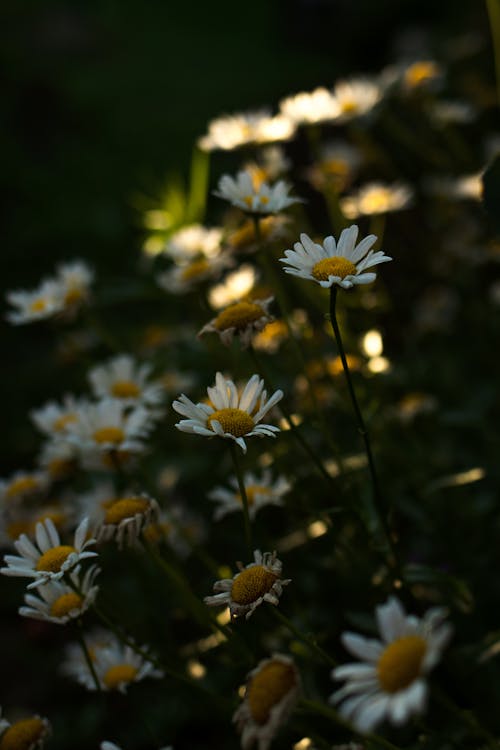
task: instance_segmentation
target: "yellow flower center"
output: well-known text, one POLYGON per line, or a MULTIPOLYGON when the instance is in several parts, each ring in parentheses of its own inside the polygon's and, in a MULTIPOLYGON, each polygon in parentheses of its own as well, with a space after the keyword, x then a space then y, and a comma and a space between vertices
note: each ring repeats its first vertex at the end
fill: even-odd
POLYGON ((241 437, 247 434, 253 429, 254 425, 253 419, 246 411, 235 408, 225 408, 216 411, 208 417, 207 424, 210 425, 212 421, 217 420, 220 424, 224 432, 232 435, 236 437, 241 437))
POLYGON ((117 499, 112 505, 107 508, 105 515, 105 523, 110 524, 117 524, 124 519, 131 518, 139 513, 143 513, 149 508, 149 503, 148 499, 137 497, 117 499))
POLYGON ((35 520, 35 523, 44 521, 48 519, 52 520, 52 521, 57 528, 63 527, 62 526, 66 520, 66 515, 62 511, 52 510, 47 510, 41 512, 35 520))
MULTIPOLYGON (((255 502, 256 495, 263 496, 261 495, 269 496, 272 494, 270 489, 262 485, 250 485, 245 488, 249 507, 253 506, 255 502)), ((242 498, 240 493, 237 493, 237 498, 241 504, 242 502, 242 498)))
POLYGON ((389 693, 394 693, 407 687, 419 676, 422 662, 426 652, 427 646, 425 639, 420 636, 410 635, 398 639, 391 643, 384 651, 378 661, 377 667, 378 677, 383 690, 389 693))
POLYGON ((343 279, 349 275, 355 275, 357 271, 356 265, 344 257, 338 256, 334 256, 332 257, 325 258, 315 263, 312 269, 312 274, 315 279, 322 281, 327 281, 330 275, 343 279))
POLYGON ((120 684, 132 682, 138 672, 137 668, 129 664, 121 664, 110 667, 103 676, 103 684, 109 689, 117 689, 120 684))
POLYGON ((74 459, 66 458, 54 458, 48 463, 47 467, 48 471, 53 478, 58 479, 65 476, 70 473, 74 470, 76 466, 76 462, 74 459))
POLYGON ((34 717, 22 720, 11 725, 2 735, 0 739, 0 750, 29 750, 43 737, 46 732, 46 728, 43 721, 39 718, 34 717))
POLYGON ((46 309, 47 305, 47 303, 45 299, 41 298, 34 301, 30 304, 30 311, 34 313, 38 312, 42 312, 46 309))
POLYGON ((6 532, 9 538, 14 540, 18 538, 22 533, 28 534, 32 534, 34 530, 34 525, 33 521, 29 520, 18 520, 10 523, 6 528, 6 532))
POLYGON ((263 724, 268 720, 271 709, 285 697, 294 687, 296 683, 296 675, 292 666, 276 660, 265 665, 252 679, 247 689, 246 696, 252 717, 256 723, 263 724))
POLYGON ((344 114, 351 114, 357 112, 358 108, 358 103, 354 100, 346 99, 341 102, 341 109, 344 114))
POLYGON ((68 413, 63 415, 62 415, 54 421, 52 427, 54 431, 59 432, 65 429, 68 425, 77 421, 77 417, 75 413, 68 413))
POLYGON ((75 548, 69 545, 61 545, 47 550, 39 559, 36 565, 36 571, 45 571, 55 573, 60 571, 62 566, 71 553, 76 552, 75 548))
POLYGON ((109 443, 120 443, 124 440, 125 436, 123 429, 113 426, 99 428, 99 429, 94 432, 93 437, 95 441, 100 444, 109 443))
POLYGON ((214 325, 217 330, 225 330, 229 328, 243 329, 247 326, 261 318, 265 313, 263 309, 260 305, 250 302, 243 301, 232 305, 227 308, 218 315, 214 321, 214 325))
POLYGON ((249 568, 244 569, 235 579, 232 585, 231 592, 231 597, 234 602, 238 604, 245 605, 250 604, 270 591, 278 576, 261 565, 256 565, 249 568))
POLYGON ((121 381, 117 381, 112 385, 111 390, 111 394, 117 398, 137 398, 140 394, 140 389, 138 385, 132 381, 123 380, 121 381))
POLYGON ((350 171, 350 168, 348 162, 340 158, 331 158, 322 162, 321 166, 324 172, 329 175, 340 177, 344 177, 348 175, 350 171))
POLYGON ((416 87, 425 82, 435 78, 438 74, 438 69, 435 63, 431 61, 423 61, 412 64, 405 72, 405 80, 408 86, 412 87, 416 87))
POLYGON ((181 275, 182 280, 187 282, 192 280, 206 273, 209 269, 209 263, 207 259, 204 258, 194 261, 184 268, 181 275))
POLYGON ((85 291, 81 288, 77 286, 72 286, 66 293, 64 299, 64 303, 69 306, 77 304, 83 299, 85 295, 85 291))
POLYGON ((38 481, 36 478, 27 476, 29 477, 21 477, 15 480, 10 484, 6 490, 6 496, 9 498, 22 494, 34 491, 38 488, 38 481))
POLYGON ((74 592, 69 592, 56 599, 52 604, 50 608, 50 615, 57 618, 61 618, 67 615, 73 610, 77 609, 80 610, 84 601, 83 598, 74 592))
POLYGON ((385 212, 390 208, 390 195, 386 190, 378 189, 369 192, 363 196, 359 203, 361 211, 366 214, 380 213, 385 212))
MULTIPOLYGON (((235 248, 240 248, 250 244, 256 241, 255 228, 253 221, 254 220, 244 221, 243 225, 229 236, 229 243, 235 248)), ((262 239, 266 239, 270 236, 276 225, 276 218, 273 216, 268 216, 260 219, 259 226, 260 232, 262 239)))
POLYGON ((245 204, 252 210, 254 199, 255 199, 263 205, 267 205, 269 202, 269 197, 265 195, 247 195, 242 199, 245 204))

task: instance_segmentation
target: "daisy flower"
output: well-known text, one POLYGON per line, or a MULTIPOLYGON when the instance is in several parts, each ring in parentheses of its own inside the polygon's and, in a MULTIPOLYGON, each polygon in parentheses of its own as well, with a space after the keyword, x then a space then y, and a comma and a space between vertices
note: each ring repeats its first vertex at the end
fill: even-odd
POLYGON ((280 109, 283 114, 298 125, 307 124, 315 124, 334 120, 338 113, 338 108, 332 93, 322 86, 310 92, 302 92, 284 99, 280 103, 280 109))
POLYGON ((451 636, 451 627, 443 622, 445 611, 439 608, 430 609, 422 618, 406 614, 404 608, 396 597, 390 597, 387 602, 375 609, 381 640, 371 639, 349 632, 343 633, 342 642, 347 650, 363 661, 348 664, 335 668, 332 673, 333 679, 346 681, 345 685, 331 696, 331 702, 340 703, 340 713, 361 732, 368 732, 385 719, 396 725, 402 725, 411 715, 424 712, 428 690, 424 676, 434 667, 451 636))
POLYGON ((50 733, 51 727, 48 720, 37 715, 11 723, 6 719, 1 717, 1 708, 0 710, 0 746, 1 750, 40 750, 44 745, 46 739, 50 733))
POLYGON ((123 354, 114 357, 106 362, 91 369, 88 376, 94 394, 98 399, 110 398, 117 399, 125 406, 144 406, 145 408, 158 406, 164 398, 164 390, 160 381, 152 382, 150 379, 152 364, 137 364, 131 355, 123 354))
POLYGON ((216 582, 213 587, 215 595, 204 598, 204 602, 210 606, 228 606, 232 619, 245 615, 246 620, 253 614, 254 610, 264 602, 268 602, 277 607, 284 586, 289 584, 291 579, 281 579, 282 563, 278 558, 276 552, 263 554, 258 550, 254 550, 254 562, 244 567, 241 562, 237 563, 240 572, 231 579, 223 579, 216 582))
POLYGON ((249 750, 256 742, 258 750, 268 750, 272 740, 281 725, 284 724, 297 702, 300 692, 300 680, 298 672, 292 659, 280 654, 274 654, 270 658, 260 661, 256 668, 248 674, 244 700, 234 714, 233 719, 241 735, 241 742, 242 750, 249 750))
POLYGON ((65 432, 68 425, 77 421, 79 409, 80 410, 90 403, 86 400, 78 398, 70 394, 66 394, 61 402, 50 401, 43 406, 30 412, 30 417, 34 424, 41 432, 49 437, 61 437, 65 432))
POLYGON ((288 140, 294 135, 295 127, 291 120, 281 114, 272 117, 268 110, 260 110, 220 117, 210 122, 207 134, 198 140, 198 146, 205 151, 212 151, 217 149, 232 150, 251 143, 268 143, 288 140))
POLYGON ((372 110, 382 97, 382 89, 381 85, 373 80, 366 77, 361 77, 348 80, 341 80, 336 83, 334 87, 332 96, 337 112, 335 119, 336 123, 342 123, 350 121, 355 118, 366 114, 372 110))
POLYGON ((40 284, 40 286, 34 290, 30 291, 21 290, 8 292, 6 296, 8 302, 16 309, 7 313, 6 318, 11 324, 18 325, 34 322, 52 317, 61 312, 64 308, 64 301, 63 292, 60 284, 54 280, 46 280, 40 284))
MULTIPOLYGON (((247 496, 250 520, 254 520, 259 509, 267 505, 283 506, 283 496, 290 490, 291 485, 284 477, 280 476, 273 483, 270 470, 265 469, 260 477, 250 472, 245 472, 243 479, 247 496)), ((232 490, 221 487, 216 487, 208 494, 208 498, 219 504, 214 513, 214 520, 219 520, 228 513, 242 510, 242 501, 237 478, 233 477, 229 480, 232 490)))
POLYGON ((77 451, 74 445, 64 440, 56 440, 47 441, 43 446, 36 462, 47 472, 51 480, 56 481, 66 478, 74 472, 77 467, 77 451))
POLYGON ((277 181, 274 185, 270 185, 265 181, 256 186, 250 173, 246 171, 239 171, 235 179, 226 174, 221 177, 218 184, 218 190, 213 194, 250 213, 264 215, 278 213, 293 204, 303 200, 288 195, 291 186, 282 180, 277 181))
POLYGON ((369 235, 356 245, 359 230, 356 224, 342 231, 337 244, 333 236, 326 237, 322 246, 313 242, 307 234, 302 233, 299 237, 301 241, 294 244, 294 250, 285 250, 285 258, 279 258, 280 262, 291 264, 283 269, 286 273, 316 282, 324 288, 329 288, 335 284, 347 290, 357 284, 371 283, 377 277, 373 271, 366 274, 366 270, 376 265, 393 260, 381 251, 374 252, 370 249, 377 240, 376 235, 369 235))
POLYGON ((88 519, 84 519, 76 529, 73 545, 62 544, 56 527, 51 519, 47 519, 36 524, 35 537, 36 547, 30 540, 26 534, 22 534, 14 545, 20 556, 6 555, 4 559, 8 567, 0 569, 0 573, 9 576, 34 578, 33 582, 28 585, 28 589, 40 586, 51 580, 59 580, 83 559, 96 556, 95 552, 88 551, 87 548, 95 543, 95 539, 87 537, 88 525, 88 519))
POLYGON ((243 350, 249 347, 255 334, 260 331, 270 322, 275 319, 269 314, 269 307, 274 300, 273 296, 263 300, 245 300, 233 303, 223 310, 199 331, 198 336, 211 332, 217 333, 224 345, 229 346, 236 335, 238 336, 243 350))
POLYGON ((87 301, 90 295, 90 287, 94 279, 94 272, 83 260, 75 260, 70 262, 62 264, 57 267, 57 280, 61 286, 63 302, 67 310, 74 310, 83 303, 87 301))
POLYGON ((165 291, 175 294, 183 294, 192 291, 200 283, 217 277, 221 274, 222 270, 233 265, 233 259, 227 254, 221 254, 211 258, 205 257, 198 257, 174 266, 156 276, 156 283, 165 291))
POLYGON ((350 182, 361 163, 362 158, 358 149, 346 142, 338 140, 329 142, 322 147, 317 163, 308 170, 308 177, 316 189, 321 190, 328 186, 334 187, 336 191, 343 191, 350 182))
POLYGON ((259 222, 259 238, 257 237, 255 224, 252 218, 248 218, 236 229, 227 236, 227 244, 234 253, 246 254, 255 253, 262 247, 262 243, 270 244, 288 235, 288 228, 290 221, 288 217, 281 215, 269 215, 261 218, 259 222))
POLYGON ((19 607, 19 615, 26 617, 63 625, 73 619, 80 617, 94 602, 100 586, 94 585, 94 580, 101 570, 94 564, 86 572, 82 579, 80 575, 80 566, 68 575, 74 586, 70 586, 62 581, 49 581, 37 589, 38 597, 26 592, 24 599, 26 606, 19 607))
POLYGON ((363 216, 369 216, 388 213, 405 209, 409 207, 413 200, 413 191, 409 186, 399 183, 388 185, 381 182, 370 182, 361 187, 357 192, 339 199, 340 208, 347 218, 354 219, 363 216))
POLYGON ((167 239, 163 253, 171 258, 177 263, 185 263, 198 257, 211 258, 215 257, 220 253, 223 230, 220 228, 207 228, 199 224, 192 224, 184 227, 175 232, 167 239))
POLYGON ((84 409, 79 410, 76 422, 68 424, 67 429, 68 440, 77 447, 85 461, 90 465, 113 468, 111 458, 115 455, 118 460, 126 459, 130 454, 139 453, 144 450, 143 438, 147 437, 152 428, 152 418, 150 412, 141 406, 136 407, 131 412, 126 405, 115 399, 106 398, 95 404, 90 404, 84 409))
POLYGON ((209 303, 212 308, 218 310, 230 304, 238 301, 250 293, 257 281, 257 273, 254 267, 249 264, 242 264, 238 270, 227 274, 221 283, 213 287, 209 290, 208 297, 209 303))
MULTIPOLYGON (((165 674, 155 667, 153 663, 134 651, 130 646, 124 645, 111 635, 103 642, 96 642, 89 650, 92 655, 94 669, 102 691, 117 691, 125 693, 130 685, 147 677, 162 678, 165 674)), ((79 651, 69 649, 67 662, 63 665, 63 672, 72 677, 89 690, 96 690, 96 685, 83 654, 79 651)))
POLYGON ((107 504, 104 511, 104 517, 102 523, 97 529, 96 536, 98 542, 116 539, 120 549, 126 546, 133 546, 137 541, 143 529, 158 518, 159 510, 158 502, 144 493, 138 494, 131 493, 118 498, 107 504))
POLYGON ((8 479, 0 480, 0 501, 4 502, 21 501, 30 498, 45 491, 49 485, 49 477, 45 472, 37 471, 29 472, 21 470, 16 472, 8 479))
POLYGON ((278 427, 268 424, 259 424, 263 417, 283 398, 283 392, 279 389, 268 400, 263 381, 254 373, 240 394, 232 380, 226 380, 219 371, 216 375, 216 386, 207 388, 209 403, 201 403, 195 404, 183 394, 172 405, 175 411, 187 418, 182 420, 175 425, 180 431, 207 437, 216 436, 236 441, 245 454, 247 449, 244 438, 253 436, 262 437, 275 437, 275 433, 281 431, 278 427))

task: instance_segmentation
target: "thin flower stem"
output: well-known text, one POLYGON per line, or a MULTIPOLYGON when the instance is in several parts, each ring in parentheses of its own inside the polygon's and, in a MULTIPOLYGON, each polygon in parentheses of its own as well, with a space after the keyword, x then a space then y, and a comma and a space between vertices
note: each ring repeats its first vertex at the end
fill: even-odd
POLYGON ((244 529, 245 541, 249 555, 251 556, 253 551, 251 526, 249 514, 249 508, 248 499, 245 486, 243 474, 241 468, 237 451, 238 450, 234 441, 230 441, 230 447, 231 455, 234 466, 239 488, 243 509, 244 529))
POLYGON ((317 644, 313 638, 307 635, 298 629, 278 608, 273 606, 272 609, 273 616, 289 629, 297 639, 301 641, 309 647, 313 651, 324 661, 332 667, 336 667, 337 663, 330 655, 319 646, 317 644))
POLYGON ((498 97, 498 102, 500 106, 500 0, 486 0, 487 9, 488 13, 491 33, 492 37, 494 54, 496 77, 498 97))
MULTIPOLYGON (((333 484, 335 484, 334 480, 314 451, 310 446, 294 423, 291 415, 281 401, 278 408, 282 413, 285 420, 292 434, 307 454, 323 477, 333 484)), ((249 346, 248 351, 253 360, 257 370, 265 380, 271 390, 275 389, 257 354, 252 346, 249 346)))
POLYGON ((299 707, 303 707, 306 711, 318 714, 332 721, 339 726, 345 729, 362 740, 368 740, 372 743, 385 750, 400 750, 400 748, 379 735, 371 733, 365 734, 361 734, 346 720, 334 709, 328 706, 306 698, 302 698, 299 702, 299 707))
POLYGON ((101 694, 102 689, 91 657, 83 635, 83 628, 82 621, 79 619, 76 624, 77 626, 77 638, 81 647, 88 668, 92 676, 97 692, 101 694))
POLYGON ((357 429, 363 439, 372 483, 374 504, 378 519, 385 536, 393 557, 393 566, 397 560, 395 552, 394 545, 388 524, 386 510, 381 496, 378 479, 369 436, 356 396, 349 368, 344 349, 336 314, 337 287, 333 285, 330 291, 330 320, 336 341, 346 379, 351 400, 357 423, 357 429))
POLYGON ((383 213, 373 214, 370 221, 370 234, 374 234, 378 238, 374 246, 379 248, 383 244, 383 240, 385 231, 387 214, 383 213))

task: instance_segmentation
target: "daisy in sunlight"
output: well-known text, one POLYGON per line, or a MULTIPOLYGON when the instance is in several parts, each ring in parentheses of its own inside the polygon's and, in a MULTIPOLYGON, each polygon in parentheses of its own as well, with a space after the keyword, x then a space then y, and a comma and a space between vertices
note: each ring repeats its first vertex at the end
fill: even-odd
POLYGON ((283 392, 279 389, 268 400, 263 381, 256 374, 251 377, 240 393, 233 381, 225 379, 220 371, 216 376, 215 386, 207 388, 209 402, 195 404, 183 394, 173 404, 173 409, 186 418, 175 425, 180 431, 206 437, 219 437, 235 441, 245 453, 247 449, 244 437, 273 437, 281 430, 273 425, 260 423, 264 416, 283 398, 283 392))

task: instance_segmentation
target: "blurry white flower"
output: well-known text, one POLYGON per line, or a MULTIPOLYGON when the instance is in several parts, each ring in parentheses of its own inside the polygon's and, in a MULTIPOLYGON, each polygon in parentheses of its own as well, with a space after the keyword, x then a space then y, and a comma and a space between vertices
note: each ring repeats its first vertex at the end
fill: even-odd
POLYGON ((440 197, 444 199, 461 200, 468 200, 481 201, 483 192, 483 184, 482 182, 483 172, 458 177, 446 176, 438 176, 428 177, 425 181, 424 186, 429 193, 440 197))
POLYGON ((180 265, 176 265, 169 269, 157 275, 156 281, 159 286, 166 291, 175 294, 183 294, 192 291, 199 284, 204 281, 218 277, 223 269, 233 265, 233 260, 228 254, 224 253, 213 257, 198 257, 180 265))
POLYGON ((247 264, 243 264, 235 271, 228 274, 221 283, 211 288, 208 295, 209 303, 213 309, 220 309, 245 297, 255 285, 257 280, 257 273, 253 266, 247 264))
POLYGON ((218 118, 209 123, 208 133, 197 142, 201 150, 210 151, 218 149, 231 150, 250 143, 265 143, 289 140, 294 135, 295 126, 288 118, 281 115, 273 116, 266 110, 231 115, 218 118))
POLYGON ((358 191, 340 199, 340 208, 347 218, 354 219, 364 215, 368 216, 387 213, 405 209, 411 205, 413 198, 413 191, 409 186, 399 183, 389 185, 379 182, 371 182, 360 187, 358 191))
POLYGON ((234 440, 245 453, 246 451, 245 437, 275 437, 275 433, 280 431, 278 427, 268 424, 259 424, 268 411, 280 401, 284 393, 279 389, 268 400, 263 381, 256 374, 251 377, 241 393, 231 380, 227 380, 218 371, 215 386, 207 388, 209 403, 201 403, 195 404, 183 394, 173 404, 173 409, 186 418, 175 425, 180 431, 207 437, 218 437, 234 440))
POLYGON ((337 245, 333 236, 326 237, 322 245, 315 243, 304 233, 300 235, 300 242, 295 243, 294 250, 285 250, 285 257, 279 260, 289 265, 285 266, 284 271, 292 275, 317 282, 321 287, 328 288, 335 285, 348 289, 357 284, 371 283, 377 277, 374 272, 365 272, 370 268, 378 264, 393 260, 381 251, 375 252, 369 248, 377 241, 376 235, 370 235, 365 238, 357 245, 358 227, 353 225, 341 232, 337 245))
POLYGON ((31 411, 30 416, 33 422, 40 431, 49 437, 61 437, 65 432, 68 425, 77 421, 79 410, 89 404, 88 400, 75 397, 74 395, 68 394, 63 397, 62 403, 51 401, 40 407, 31 411))
POLYGON ((407 615, 397 597, 390 597, 387 603, 376 608, 376 613, 381 640, 371 639, 349 632, 343 633, 342 640, 345 649, 363 661, 348 664, 335 668, 332 673, 333 679, 346 681, 345 685, 331 696, 331 702, 340 703, 340 713, 361 732, 368 732, 385 719, 396 725, 403 724, 410 716, 424 712, 428 692, 425 676, 437 663, 451 636, 451 627, 443 622, 445 611, 437 608, 428 611, 421 619, 413 615, 407 615))
POLYGON ((284 99, 280 103, 280 109, 283 114, 298 125, 305 124, 313 124, 334 120, 338 113, 338 107, 331 92, 322 86, 310 92, 302 92, 284 99))
POLYGON ((194 259, 199 256, 208 258, 212 258, 216 256, 220 253, 223 230, 219 228, 207 228, 199 224, 194 224, 183 227, 168 237, 163 253, 171 258, 177 263, 187 262, 194 259))
POLYGON ((64 309, 64 296, 62 287, 60 283, 54 280, 48 280, 41 283, 39 287, 31 291, 21 290, 8 292, 6 296, 8 302, 16 309, 7 313, 6 318, 9 322, 15 325, 29 323, 55 316, 64 309))
POLYGON ((259 550, 254 550, 254 561, 244 567, 241 562, 237 563, 240 572, 230 579, 223 579, 216 582, 213 587, 215 595, 204 597, 204 602, 210 606, 220 606, 229 607, 232 618, 244 616, 247 620, 264 601, 277 606, 284 586, 289 584, 291 579, 281 579, 282 564, 275 552, 262 554, 259 550))
POLYGON ((430 111, 430 115, 435 124, 442 126, 449 124, 466 124, 471 122, 477 117, 477 112, 473 105, 468 101, 450 100, 436 100, 431 104, 430 111))
POLYGON ((53 482, 64 478, 73 473, 77 466, 78 451, 76 447, 63 439, 56 439, 47 441, 43 446, 37 460, 38 465, 47 472, 53 482))
POLYGON ((8 479, 0 480, 0 500, 3 504, 13 501, 20 501, 38 494, 46 490, 49 485, 49 477, 46 472, 38 471, 29 472, 21 470, 16 472, 8 479))
MULTIPOLYGON (((129 406, 142 406, 146 408, 158 406, 164 399, 164 390, 162 384, 157 380, 153 382, 150 378, 152 365, 148 363, 138 364, 131 355, 122 354, 114 357, 104 364, 96 366, 89 371, 88 376, 94 395, 99 399, 110 398, 117 399, 123 404, 129 406)), ((156 414, 156 410, 152 413, 156 414)))
MULTIPOLYGON (((283 506, 283 497, 290 489, 290 484, 282 475, 273 481, 270 470, 266 469, 262 473, 260 477, 250 472, 245 472, 243 478, 248 502, 249 516, 253 520, 260 509, 267 505, 283 506)), ((230 490, 223 487, 217 487, 208 493, 208 498, 218 503, 214 513, 214 520, 218 520, 229 513, 243 510, 242 501, 237 478, 233 476, 228 483, 234 488, 230 490)))
POLYGON ((221 177, 218 184, 218 190, 214 194, 249 213, 264 215, 278 213, 293 204, 302 201, 298 198, 288 196, 291 186, 284 181, 280 180, 273 185, 263 182, 256 186, 250 173, 245 171, 239 171, 235 179, 227 174, 221 177))
POLYGON ((62 264, 57 267, 57 280, 61 286, 64 305, 66 309, 73 309, 88 300, 90 292, 90 287, 94 279, 94 272, 83 260, 76 260, 74 261, 62 264))
POLYGON ((248 674, 244 699, 234 715, 233 720, 241 734, 241 742, 242 750, 247 750, 257 743, 257 750, 268 750, 273 738, 281 725, 285 722, 296 704, 300 693, 300 680, 298 672, 292 659, 280 654, 274 654, 270 658, 260 661, 256 668, 248 674))
POLYGON ((371 112, 382 97, 383 93, 383 89, 379 82, 366 77, 361 77, 343 80, 339 80, 335 85, 333 91, 333 102, 337 112, 335 118, 335 122, 340 123, 347 122, 371 112))

